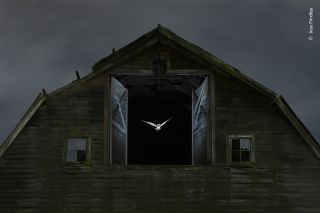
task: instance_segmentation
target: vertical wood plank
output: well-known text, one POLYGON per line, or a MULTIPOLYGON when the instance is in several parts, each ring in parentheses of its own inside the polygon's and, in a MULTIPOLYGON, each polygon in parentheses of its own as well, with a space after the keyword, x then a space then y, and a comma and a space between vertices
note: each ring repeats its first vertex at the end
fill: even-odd
POLYGON ((210 97, 209 102, 210 100, 209 106, 210 104, 209 111, 210 116, 209 123, 209 140, 210 140, 208 144, 210 145, 209 148, 211 152, 208 153, 208 162, 212 164, 210 165, 214 165, 215 161, 215 79, 213 71, 209 76, 210 81, 209 82, 209 91, 210 97))
POLYGON ((111 165, 112 161, 111 156, 111 126, 110 128, 111 120, 111 82, 110 75, 106 74, 105 77, 105 87, 104 106, 104 127, 105 125, 104 132, 104 143, 105 149, 104 153, 105 165, 111 165))
POLYGON ((193 164, 197 165, 202 164, 207 164, 208 148, 207 149, 208 141, 208 103, 208 78, 206 77, 202 84, 193 92, 192 111, 193 120, 192 121, 193 130, 192 128, 193 134, 193 145, 192 149, 193 155, 193 164))
POLYGON ((112 154, 112 164, 116 164, 127 165, 127 126, 128 120, 127 122, 128 106, 128 90, 115 78, 111 76, 111 104, 112 108, 111 110, 112 116, 111 114, 112 122, 112 132, 111 130, 112 135, 111 142, 112 146, 111 150, 112 154))

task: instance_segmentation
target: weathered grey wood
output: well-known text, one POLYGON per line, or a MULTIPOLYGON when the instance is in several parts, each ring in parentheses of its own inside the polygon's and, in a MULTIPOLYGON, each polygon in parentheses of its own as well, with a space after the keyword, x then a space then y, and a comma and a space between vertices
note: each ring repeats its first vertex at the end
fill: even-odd
POLYGON ((104 148, 104 159, 105 165, 111 165, 112 160, 111 159, 111 134, 112 129, 111 122, 111 106, 110 102, 111 98, 111 89, 110 91, 111 85, 111 80, 110 75, 106 74, 105 77, 104 99, 104 148))
MULTIPOLYGON (((180 53, 182 56, 187 58, 187 61, 192 60, 195 64, 199 64, 206 69, 211 69, 226 77, 232 76, 258 92, 274 99, 278 103, 284 114, 288 115, 288 119, 295 124, 297 129, 317 155, 320 156, 320 147, 316 140, 312 137, 310 133, 299 120, 295 114, 291 111, 289 107, 281 107, 280 105, 286 105, 284 99, 277 99, 277 94, 271 90, 265 87, 242 73, 237 69, 231 66, 197 46, 185 40, 166 28, 161 26, 142 36, 134 42, 131 43, 125 47, 120 49, 117 53, 103 59, 96 63, 93 67, 94 72, 83 78, 83 81, 87 81, 99 75, 104 72, 108 72, 111 69, 124 63, 128 63, 128 59, 140 54, 144 51, 151 49, 161 50, 161 46, 164 45, 166 49, 175 50, 172 52, 180 53)), ((50 94, 55 94, 74 85, 75 84, 70 84, 50 94)), ((169 57, 175 56, 173 55, 169 57)))
POLYGON ((111 135, 112 133, 111 141, 112 147, 111 145, 112 155, 112 164, 120 164, 127 165, 127 127, 128 119, 127 121, 128 107, 128 91, 118 80, 111 76, 111 99, 112 97, 111 104, 112 128, 111 135))
POLYGON ((0 146, 0 158, 3 154, 8 148, 14 140, 23 129, 32 117, 36 112, 43 102, 45 100, 46 96, 42 94, 39 94, 35 100, 25 114, 21 120, 8 137, 0 146))
POLYGON ((210 101, 209 110, 209 118, 210 116, 209 123, 209 130, 207 131, 210 131, 208 139, 209 139, 208 144, 208 157, 207 161, 213 165, 214 165, 215 161, 215 143, 216 145, 215 138, 215 129, 216 131, 215 122, 215 82, 214 73, 211 73, 209 76, 209 97, 210 101))
POLYGON ((192 94, 192 132, 193 130, 192 138, 193 136, 192 143, 192 165, 206 164, 208 162, 207 158, 208 154, 208 146, 207 148, 208 141, 208 137, 209 115, 208 111, 209 107, 208 86, 208 77, 206 77, 203 82, 192 94))
MULTIPOLYGON (((6 149, 0 157, 0 212, 46 212, 50 213, 67 212, 201 212, 320 212, 320 164, 317 152, 315 145, 307 143, 313 141, 299 123, 281 97, 276 100, 266 92, 262 92, 238 76, 232 76, 229 71, 224 74, 222 64, 219 71, 206 66, 207 59, 200 66, 194 63, 199 54, 190 62, 191 52, 181 54, 187 49, 175 44, 179 51, 168 48, 169 42, 162 42, 167 44, 164 48, 160 47, 160 54, 175 58, 179 62, 171 63, 171 67, 177 67, 171 72, 176 74, 165 80, 166 84, 175 84, 177 79, 182 82, 182 90, 186 92, 199 85, 203 73, 215 73, 209 77, 209 116, 214 119, 213 124, 208 123, 212 136, 208 141, 214 141, 211 154, 214 164, 177 166, 173 165, 146 166, 128 165, 110 165, 110 149, 108 145, 111 129, 111 104, 110 75, 101 72, 78 80, 61 89, 47 95, 45 100, 12 139, 12 143, 6 149), (228 135, 255 135, 255 165, 230 166, 226 162, 226 139, 228 135), (64 143, 68 137, 81 137, 90 138, 91 157, 88 163, 66 163, 64 159, 64 143)), ((112 63, 128 69, 121 74, 141 74, 135 78, 123 78, 129 85, 141 77, 137 84, 149 80, 141 75, 146 73, 138 71, 152 64, 155 55, 153 50, 141 47, 136 51, 132 50, 140 45, 133 45, 128 49, 133 51, 119 62, 115 59, 111 59, 112 63)), ((141 41, 151 41, 149 35, 141 41)), ((114 121, 122 122, 118 115, 114 121)), ((108 70, 115 74, 118 70, 108 70)), ((113 54, 126 54, 117 51, 113 54)), ((207 151, 204 162, 208 160, 207 151)), ((147 43, 148 48, 153 43, 147 43)), ((157 39, 151 40, 156 44, 157 39)), ((144 82, 147 86, 152 83, 144 82)))

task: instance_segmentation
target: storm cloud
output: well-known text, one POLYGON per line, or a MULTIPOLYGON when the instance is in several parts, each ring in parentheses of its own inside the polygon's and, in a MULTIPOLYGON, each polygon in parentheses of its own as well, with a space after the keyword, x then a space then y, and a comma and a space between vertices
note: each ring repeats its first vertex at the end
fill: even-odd
POLYGON ((75 79, 74 70, 79 70, 82 76, 91 72, 91 66, 100 59, 110 54, 113 47, 118 49, 161 24, 191 42, 201 47, 274 91, 283 95, 298 116, 319 142, 320 138, 319 126, 320 122, 320 69, 320 32, 317 28, 320 24, 320 0, 281 0, 277 1, 263 0, 242 0, 238 1, 218 0, 189 0, 179 1, 165 0, 156 2, 145 0, 126 1, 116 0, 77 0, 59 1, 27 0, 23 1, 15 0, 0 0, 0 142, 4 141, 42 88, 51 91, 64 85, 75 79), (308 13, 311 6, 314 10, 314 40, 308 41, 309 17, 308 13))

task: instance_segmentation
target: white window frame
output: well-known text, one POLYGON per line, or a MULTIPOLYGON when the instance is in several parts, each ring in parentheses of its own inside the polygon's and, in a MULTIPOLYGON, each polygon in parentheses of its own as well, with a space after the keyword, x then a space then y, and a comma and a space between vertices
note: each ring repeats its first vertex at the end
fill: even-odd
POLYGON ((67 163, 76 163, 80 164, 87 163, 90 161, 91 157, 91 139, 87 137, 67 137, 65 141, 64 150, 64 162, 67 163), (85 161, 68 161, 67 157, 68 151, 68 143, 69 139, 79 139, 86 140, 86 157, 85 161))
POLYGON ((229 135, 228 137, 227 135, 226 152, 226 160, 229 165, 240 165, 238 166, 247 165, 254 165, 255 163, 255 139, 254 135, 229 135), (250 161, 241 162, 233 162, 232 159, 232 140, 235 139, 250 139, 250 161))

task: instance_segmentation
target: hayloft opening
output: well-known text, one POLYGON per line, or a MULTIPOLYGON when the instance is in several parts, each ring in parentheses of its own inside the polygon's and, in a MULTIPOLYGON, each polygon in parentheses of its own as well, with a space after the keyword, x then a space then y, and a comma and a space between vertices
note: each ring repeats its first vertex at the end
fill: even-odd
POLYGON ((113 164, 122 164, 123 161, 128 164, 143 165, 189 165, 194 163, 194 154, 202 153, 206 159, 206 131, 203 131, 203 124, 205 124, 202 113, 206 111, 201 104, 207 102, 199 97, 205 95, 204 81, 205 77, 197 75, 191 76, 187 75, 162 77, 151 75, 115 75, 113 78, 112 91, 113 109, 112 154, 113 164), (195 131, 194 118, 202 120, 202 126, 195 131), (126 157, 119 156, 125 150, 126 157), (195 134, 201 133, 201 138, 197 134, 195 140, 195 134), (194 141, 199 141, 195 147, 194 141))
POLYGON ((148 94, 148 92, 143 93, 138 97, 134 97, 130 100, 130 92, 129 95, 128 133, 128 164, 191 164, 191 144, 192 140, 191 127, 191 97, 180 92, 174 91, 162 91, 157 94, 148 94), (154 126, 142 121, 142 120, 156 124, 161 124, 167 121, 158 131, 154 126))

